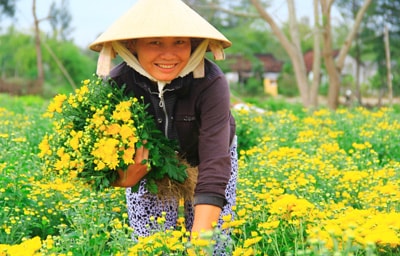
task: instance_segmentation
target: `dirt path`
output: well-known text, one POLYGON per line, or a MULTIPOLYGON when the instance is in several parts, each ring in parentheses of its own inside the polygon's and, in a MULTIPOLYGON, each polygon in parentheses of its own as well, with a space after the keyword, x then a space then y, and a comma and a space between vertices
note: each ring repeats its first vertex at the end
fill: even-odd
MULTIPOLYGON (((380 103, 378 98, 366 97, 368 98, 362 98, 362 102, 363 106, 369 107, 382 106, 389 106, 389 102, 390 103, 388 98, 382 98, 380 103)), ((302 104, 301 99, 300 97, 296 97, 292 98, 283 97, 281 98, 290 103, 295 103, 302 104)), ((327 106, 327 97, 319 96, 318 98, 318 102, 320 106, 327 106)), ((342 105, 349 105, 347 104, 346 104, 346 100, 344 97, 340 97, 339 100, 339 104, 342 105)), ((400 105, 400 97, 396 97, 398 98, 393 98, 392 104, 400 105)), ((353 98, 351 103, 355 104, 357 103, 357 99, 353 98)))

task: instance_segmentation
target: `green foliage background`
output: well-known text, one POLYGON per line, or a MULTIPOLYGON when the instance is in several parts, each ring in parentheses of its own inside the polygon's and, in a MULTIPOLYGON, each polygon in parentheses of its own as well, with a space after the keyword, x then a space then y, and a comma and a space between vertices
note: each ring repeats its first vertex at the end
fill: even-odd
MULTIPOLYGON (((62 41, 55 39, 47 38, 43 35, 42 44, 43 61, 45 72, 45 87, 44 95, 50 97, 61 92, 70 92, 74 87, 69 83, 49 51, 48 47, 62 64, 77 86, 83 80, 92 75, 96 69, 97 54, 88 50, 82 50, 72 42, 68 41, 62 41)), ((0 35, 0 64, 1 78, 5 81, 24 88, 37 78, 37 74, 36 53, 34 39, 31 35, 20 32, 11 27, 7 33, 0 35)))

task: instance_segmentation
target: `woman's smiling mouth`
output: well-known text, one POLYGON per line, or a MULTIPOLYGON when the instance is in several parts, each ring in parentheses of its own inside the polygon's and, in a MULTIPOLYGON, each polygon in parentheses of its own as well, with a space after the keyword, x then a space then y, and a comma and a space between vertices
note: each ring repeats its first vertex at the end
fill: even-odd
POLYGON ((170 69, 174 68, 177 64, 156 64, 157 67, 164 69, 170 69))

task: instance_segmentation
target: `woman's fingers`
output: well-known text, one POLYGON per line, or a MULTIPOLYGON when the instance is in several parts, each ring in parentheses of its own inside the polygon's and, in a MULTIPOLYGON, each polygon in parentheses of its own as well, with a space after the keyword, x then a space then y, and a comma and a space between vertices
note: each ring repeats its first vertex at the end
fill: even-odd
POLYGON ((143 159, 143 155, 144 147, 142 146, 138 148, 136 148, 135 157, 134 156, 135 163, 140 163, 143 159))
MULTIPOLYGON (((142 147, 137 148, 135 153, 134 160, 134 164, 129 165, 126 171, 120 169, 118 170, 119 178, 111 185, 118 187, 130 187, 136 185, 147 173, 151 169, 147 161, 149 157, 149 150, 143 146, 142 147)), ((146 144, 145 140, 142 144, 146 144)))
POLYGON ((134 159, 135 163, 141 163, 144 161, 142 160, 147 160, 149 156, 149 150, 143 146, 140 147, 136 149, 135 157, 134 159))

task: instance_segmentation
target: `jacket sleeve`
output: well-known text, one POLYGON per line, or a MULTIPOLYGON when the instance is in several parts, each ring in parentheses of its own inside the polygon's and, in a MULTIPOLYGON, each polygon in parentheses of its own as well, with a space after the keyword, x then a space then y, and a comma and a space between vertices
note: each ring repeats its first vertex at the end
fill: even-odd
POLYGON ((229 87, 224 75, 220 70, 216 68, 210 72, 217 72, 218 75, 207 78, 207 85, 200 93, 196 107, 200 113, 199 142, 199 172, 197 185, 195 191, 195 204, 211 204, 221 207, 226 203, 225 194, 225 190, 229 180, 231 171, 230 148, 231 129, 230 96, 229 87))

